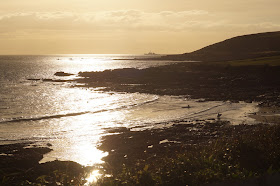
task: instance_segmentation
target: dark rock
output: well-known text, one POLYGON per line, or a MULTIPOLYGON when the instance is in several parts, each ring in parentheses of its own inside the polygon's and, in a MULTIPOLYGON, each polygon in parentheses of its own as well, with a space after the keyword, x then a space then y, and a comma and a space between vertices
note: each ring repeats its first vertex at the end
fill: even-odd
POLYGON ((60 76, 70 76, 75 74, 67 73, 60 71, 61 72, 57 72, 53 75, 60 76))

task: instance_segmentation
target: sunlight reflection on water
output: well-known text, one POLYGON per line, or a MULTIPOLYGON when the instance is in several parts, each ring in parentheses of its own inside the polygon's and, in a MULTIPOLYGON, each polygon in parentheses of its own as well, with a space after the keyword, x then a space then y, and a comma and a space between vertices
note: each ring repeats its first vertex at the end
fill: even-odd
POLYGON ((99 170, 95 170, 93 171, 92 171, 90 175, 86 178, 87 184, 85 185, 89 185, 94 183, 97 182, 98 178, 99 178, 103 175, 99 173, 99 170))
MULTIPOLYGON (((141 130, 158 126, 162 127, 167 123, 171 121, 190 118, 190 120, 211 118, 216 117, 217 113, 223 113, 222 118, 238 123, 246 119, 246 121, 250 120, 245 113, 255 112, 255 104, 220 102, 200 102, 177 96, 163 96, 147 94, 133 93, 106 93, 84 88, 72 88, 37 82, 36 87, 29 87, 28 95, 31 101, 23 104, 14 110, 19 118, 34 118, 37 120, 23 120, 19 122, 1 123, 0 139, 3 141, 8 140, 21 141, 34 141, 43 146, 50 142, 52 151, 44 156, 40 163, 56 160, 69 161, 74 161, 85 166, 94 166, 102 163, 102 158, 108 155, 108 152, 103 152, 98 149, 102 136, 108 135, 107 129, 119 127, 126 127, 141 130), (190 104, 190 108, 185 107, 190 104)), ((100 174, 97 170, 93 170, 92 174, 88 177, 88 181, 94 182, 100 174)))

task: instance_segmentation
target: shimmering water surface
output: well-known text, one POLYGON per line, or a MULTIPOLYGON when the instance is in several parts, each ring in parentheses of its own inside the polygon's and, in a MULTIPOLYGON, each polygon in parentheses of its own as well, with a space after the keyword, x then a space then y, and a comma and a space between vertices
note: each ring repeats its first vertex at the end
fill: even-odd
POLYGON ((102 157, 106 156, 106 152, 102 152, 97 149, 101 136, 108 135, 105 130, 116 127, 128 127, 134 130, 143 130, 155 127, 163 127, 175 120, 185 119, 190 120, 215 118, 217 113, 223 113, 223 119, 229 120, 234 124, 255 122, 252 118, 247 117, 249 113, 256 111, 255 104, 220 102, 199 102, 195 100, 191 100, 178 96, 162 96, 149 94, 104 92, 97 89, 85 88, 73 88, 71 83, 58 83, 27 80, 44 78, 57 79, 76 79, 79 71, 100 71, 108 69, 125 68, 146 68, 173 63, 164 61, 126 60, 144 56, 122 55, 57 55, 55 56, 0 56, 0 144, 13 143, 31 141, 39 145, 52 144, 53 151, 45 155, 41 163, 57 159, 75 161, 83 165, 91 165, 102 162, 102 157), (62 71, 75 74, 69 77, 55 77, 54 72, 62 71), (183 108, 191 104, 189 109, 183 108), (127 59, 125 60, 113 60, 115 59, 127 59))

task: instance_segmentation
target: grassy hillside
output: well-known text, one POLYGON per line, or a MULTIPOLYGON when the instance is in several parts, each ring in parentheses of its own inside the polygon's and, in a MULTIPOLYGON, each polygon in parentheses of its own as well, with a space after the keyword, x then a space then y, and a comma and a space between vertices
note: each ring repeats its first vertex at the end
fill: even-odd
POLYGON ((280 56, 272 56, 270 57, 263 57, 250 59, 238 60, 223 62, 217 62, 213 64, 217 64, 224 65, 239 66, 247 66, 260 65, 265 66, 263 65, 276 66, 280 66, 280 56))
POLYGON ((280 31, 276 32, 271 32, 255 34, 240 36, 236 37, 217 43, 208 46, 193 52, 179 55, 172 55, 164 56, 163 59, 178 60, 192 60, 209 62, 218 61, 227 61, 247 59, 253 58, 268 57, 273 56, 280 55, 280 31))

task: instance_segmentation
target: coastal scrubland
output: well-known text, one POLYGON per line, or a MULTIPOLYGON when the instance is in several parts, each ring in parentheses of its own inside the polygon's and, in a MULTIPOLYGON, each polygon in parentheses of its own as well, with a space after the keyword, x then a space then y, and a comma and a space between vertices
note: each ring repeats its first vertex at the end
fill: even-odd
POLYGON ((280 166, 279 162, 280 154, 279 147, 280 143, 279 139, 279 126, 257 125, 252 126, 246 125, 230 126, 223 122, 206 123, 198 121, 197 126, 198 130, 193 130, 194 125, 176 124, 170 128, 159 130, 143 131, 139 132, 125 131, 119 135, 108 136, 103 144, 100 148, 110 152, 109 156, 105 158, 106 163, 104 166, 107 174, 114 175, 111 177, 106 177, 99 180, 99 185, 277 185, 279 182, 279 174, 280 166), (121 146, 117 144, 125 144, 125 146, 121 146))

